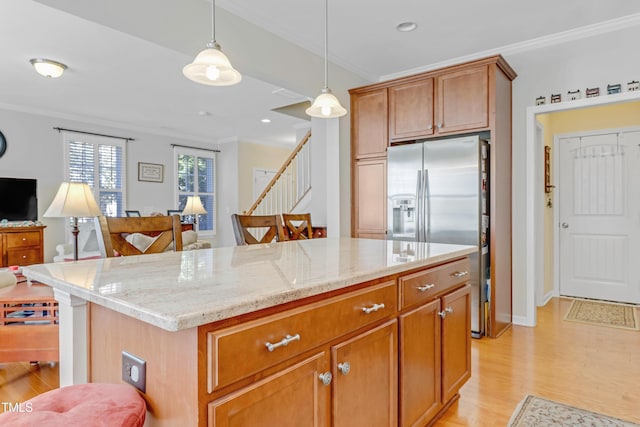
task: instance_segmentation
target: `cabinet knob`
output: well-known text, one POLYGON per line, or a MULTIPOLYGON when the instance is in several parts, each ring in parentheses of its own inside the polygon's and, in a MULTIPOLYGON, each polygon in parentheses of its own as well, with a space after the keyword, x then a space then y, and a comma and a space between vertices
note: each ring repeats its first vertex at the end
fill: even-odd
POLYGON ((417 289, 418 291, 423 292, 427 291, 434 288, 437 285, 433 284, 426 284, 424 285, 418 286, 417 289))
POLYGON ((338 370, 344 375, 347 375, 350 371, 350 364, 349 362, 345 362, 343 363, 339 363, 337 366, 338 370))
POLYGON ((440 129, 443 127, 443 124, 440 122, 437 123, 437 128, 440 129))
POLYGON ((25 236, 24 238, 23 236, 22 241, 26 241, 27 240, 25 236))
POLYGON ((452 314, 454 311, 455 310, 451 307, 448 307, 444 309, 444 310, 437 313, 440 317, 444 319, 448 314, 452 314))
POLYGON ((319 379, 322 381, 323 385, 327 386, 330 385, 332 380, 332 376, 331 372, 326 372, 319 374, 319 379))
POLYGON ((431 124, 430 123, 427 127, 428 130, 432 130, 433 129, 433 125, 431 124))
POLYGON ((288 335, 280 341, 276 343, 272 343, 268 342, 265 345, 267 349, 271 352, 280 347, 286 346, 291 342, 300 340, 300 335, 298 334, 294 334, 296 335, 288 335))
POLYGON ((27 259, 27 257, 28 256, 24 255, 23 254, 22 259, 27 259))
POLYGON ((373 312, 375 312, 381 309, 385 308, 384 302, 379 304, 374 304, 373 306, 369 307, 363 307, 362 310, 365 314, 369 314, 373 312))

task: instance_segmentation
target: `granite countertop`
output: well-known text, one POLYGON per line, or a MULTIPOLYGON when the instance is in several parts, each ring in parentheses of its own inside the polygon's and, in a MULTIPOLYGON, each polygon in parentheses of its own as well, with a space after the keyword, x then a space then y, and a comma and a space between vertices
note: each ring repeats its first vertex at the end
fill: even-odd
POLYGON ((29 278, 83 299, 170 331, 186 329, 265 308, 338 289, 380 277, 434 264, 473 253, 477 247, 470 246, 344 238, 329 238, 245 246, 205 249, 189 251, 34 265, 23 267, 23 274, 29 278))

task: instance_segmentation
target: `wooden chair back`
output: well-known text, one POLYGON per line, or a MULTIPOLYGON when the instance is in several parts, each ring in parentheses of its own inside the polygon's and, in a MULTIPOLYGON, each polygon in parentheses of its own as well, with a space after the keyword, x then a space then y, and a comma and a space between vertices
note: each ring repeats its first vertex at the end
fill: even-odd
POLYGON ((109 257, 115 256, 115 251, 123 256, 147 254, 164 252, 172 243, 174 251, 183 251, 181 222, 178 214, 171 216, 135 217, 108 217, 102 216, 96 217, 96 229, 100 231, 97 235, 102 256, 109 257), (126 240, 127 235, 138 233, 156 238, 146 249, 140 249, 126 240))
POLYGON ((282 215, 285 231, 289 240, 309 239, 313 238, 313 232, 310 213, 293 214, 291 213, 283 213, 282 215))
POLYGON ((232 214, 232 221, 235 239, 237 245, 245 245, 265 243, 269 243, 273 241, 281 242, 286 240, 286 238, 280 215, 244 215, 232 214), (263 231, 266 227, 266 232, 259 238, 259 232, 263 231))

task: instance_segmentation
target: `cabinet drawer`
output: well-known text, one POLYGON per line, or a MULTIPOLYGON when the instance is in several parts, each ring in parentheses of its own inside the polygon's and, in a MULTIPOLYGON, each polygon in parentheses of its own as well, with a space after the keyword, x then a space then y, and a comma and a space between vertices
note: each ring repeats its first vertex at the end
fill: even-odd
POLYGON ((232 383, 348 333, 366 325, 394 314, 397 310, 395 281, 389 281, 384 283, 319 302, 300 307, 250 322, 212 332, 207 332, 207 387, 209 393, 218 388, 232 383))
POLYGON ((7 263, 9 266, 14 265, 21 265, 21 266, 33 264, 37 264, 42 262, 40 255, 40 248, 28 248, 24 249, 13 249, 7 252, 7 263))
POLYGON ((399 278, 399 282, 401 309, 416 304, 423 303, 457 285, 468 281, 470 277, 470 267, 469 260, 466 258, 461 260, 456 261, 422 271, 403 276, 399 278))
POLYGON ((7 244, 7 249, 25 247, 32 246, 36 246, 40 245, 40 232, 23 232, 21 233, 7 233, 5 236, 7 244))

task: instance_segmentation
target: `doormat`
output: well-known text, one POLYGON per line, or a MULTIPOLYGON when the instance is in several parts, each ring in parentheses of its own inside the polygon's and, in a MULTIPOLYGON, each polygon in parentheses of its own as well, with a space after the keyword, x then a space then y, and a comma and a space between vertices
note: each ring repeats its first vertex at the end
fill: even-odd
POLYGON ((534 396, 528 395, 518 406, 514 412, 509 422, 508 427, 546 427, 551 426, 568 427, 581 426, 604 427, 639 427, 640 425, 597 413, 582 409, 534 396))
POLYGON ((632 330, 639 330, 640 328, 637 319, 637 307, 630 305, 590 300, 574 299, 564 319, 566 320, 596 325, 613 327, 632 330))

